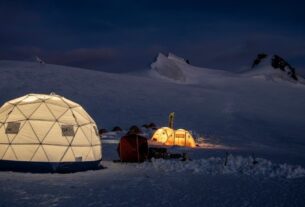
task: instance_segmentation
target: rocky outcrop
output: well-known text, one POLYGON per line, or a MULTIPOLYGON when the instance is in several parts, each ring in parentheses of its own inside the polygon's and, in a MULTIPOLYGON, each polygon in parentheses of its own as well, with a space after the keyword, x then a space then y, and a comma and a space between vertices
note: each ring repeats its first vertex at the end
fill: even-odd
POLYGON ((288 77, 289 76, 293 79, 297 81, 298 79, 297 75, 295 71, 295 67, 294 69, 289 63, 279 56, 278 55, 274 55, 271 61, 271 64, 274 69, 279 69, 287 73, 288 77))
POLYGON ((268 55, 264 53, 259 53, 256 58, 253 62, 251 69, 252 68, 253 68, 259 64, 260 64, 260 63, 263 59, 267 58, 268 55))
MULTIPOLYGON (((283 71, 281 72, 286 73, 289 78, 295 81, 298 81, 300 77, 296 72, 295 68, 290 65, 286 60, 278 55, 273 55, 271 59, 270 60, 270 65, 271 65, 273 69, 283 71)), ((265 59, 269 56, 267 54, 263 53, 259 53, 253 62, 251 69, 252 67, 252 69, 256 67, 262 63, 264 59, 265 59)))

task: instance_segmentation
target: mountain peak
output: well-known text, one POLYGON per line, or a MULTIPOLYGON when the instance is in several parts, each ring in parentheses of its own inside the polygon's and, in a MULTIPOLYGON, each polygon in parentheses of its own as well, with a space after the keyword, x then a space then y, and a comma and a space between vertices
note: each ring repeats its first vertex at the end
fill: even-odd
POLYGON ((267 68, 275 71, 277 75, 280 75, 286 79, 293 81, 299 81, 304 78, 297 74, 295 68, 290 65, 285 59, 276 54, 271 57, 270 57, 265 53, 259 53, 255 59, 254 60, 251 68, 254 69, 254 68, 258 68, 260 66, 264 66, 262 67, 267 68))

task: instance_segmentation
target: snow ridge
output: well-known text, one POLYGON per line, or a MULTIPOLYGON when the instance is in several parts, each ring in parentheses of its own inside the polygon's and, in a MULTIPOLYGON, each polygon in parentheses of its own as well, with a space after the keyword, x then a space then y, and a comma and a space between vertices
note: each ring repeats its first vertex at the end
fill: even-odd
POLYGON ((155 62, 151 64, 151 68, 159 74, 169 79, 180 82, 184 82, 186 81, 186 77, 182 70, 176 62, 176 61, 180 63, 183 62, 183 59, 176 56, 172 54, 169 54, 168 57, 167 57, 161 53, 159 53, 155 62))

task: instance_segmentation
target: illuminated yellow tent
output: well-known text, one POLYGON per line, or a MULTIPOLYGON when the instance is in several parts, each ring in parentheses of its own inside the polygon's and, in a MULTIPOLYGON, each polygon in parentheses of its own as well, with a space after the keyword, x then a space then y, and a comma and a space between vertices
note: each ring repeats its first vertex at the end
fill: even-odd
POLYGON ((166 144, 168 140, 173 140, 174 136, 174 130, 168 127, 162 127, 155 131, 155 132, 152 137, 152 140, 155 141, 160 142, 166 144))
POLYGON ((28 94, 28 95, 9 101, 0 108, 0 169, 8 169, 26 171, 66 171, 75 171, 96 168, 102 159, 101 144, 96 125, 94 121, 80 105, 65 98, 54 94, 49 95, 39 94, 28 94))
POLYGON ((152 139, 154 141, 162 143, 166 145, 175 145, 189 147, 196 147, 196 144, 193 137, 192 136, 187 130, 181 129, 175 130, 168 127, 164 127, 159 129, 153 134, 152 139))

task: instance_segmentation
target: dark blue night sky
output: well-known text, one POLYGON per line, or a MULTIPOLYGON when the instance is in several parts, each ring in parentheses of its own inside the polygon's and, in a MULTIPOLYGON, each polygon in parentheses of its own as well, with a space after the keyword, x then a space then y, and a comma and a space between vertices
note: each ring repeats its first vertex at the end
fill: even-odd
POLYGON ((49 63, 75 66, 111 72, 123 72, 146 69, 154 59, 158 52, 172 52, 178 55, 189 59, 193 64, 198 66, 239 71, 249 67, 257 53, 262 52, 281 55, 300 71, 305 72, 305 1, 228 1, 177 1, 166 0, 148 1, 101 1, 58 1, 54 0, 44 1, 28 1, 0 0, 0 20, 1 24, 0 37, 0 59, 32 60, 36 54, 49 63))

